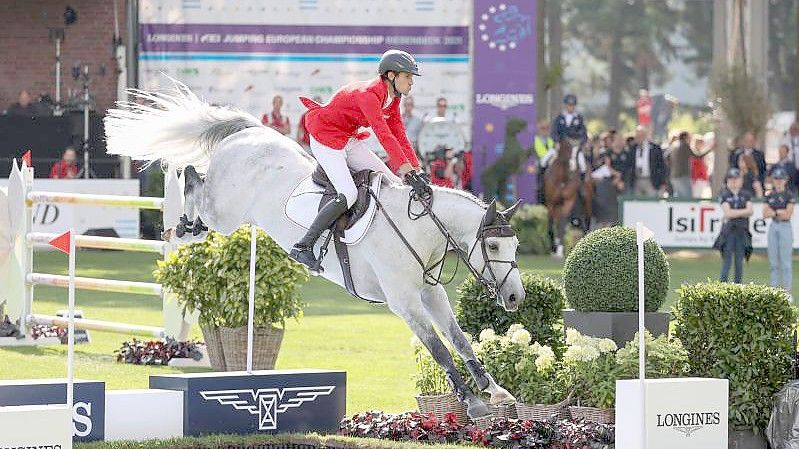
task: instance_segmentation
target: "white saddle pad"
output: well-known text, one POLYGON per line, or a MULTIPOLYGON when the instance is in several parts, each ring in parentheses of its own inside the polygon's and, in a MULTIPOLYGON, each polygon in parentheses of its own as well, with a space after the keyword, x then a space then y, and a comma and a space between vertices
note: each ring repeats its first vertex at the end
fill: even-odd
MULTIPOLYGON (((324 191, 322 187, 314 183, 310 175, 302 181, 298 185, 292 193, 286 203, 284 212, 288 219, 307 230, 317 215, 321 198, 324 191)), ((377 203, 372 199, 366 212, 353 226, 344 233, 343 242, 348 245, 353 245, 359 242, 367 232, 373 220, 377 210, 377 203)), ((378 173, 371 182, 371 189, 378 198, 383 175, 378 173)))

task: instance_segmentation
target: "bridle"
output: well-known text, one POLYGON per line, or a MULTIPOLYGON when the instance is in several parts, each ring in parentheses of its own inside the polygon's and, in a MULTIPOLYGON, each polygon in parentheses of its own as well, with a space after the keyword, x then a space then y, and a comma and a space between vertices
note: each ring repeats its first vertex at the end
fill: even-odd
MULTIPOLYGON (((375 194, 370 190, 369 192, 377 206, 400 239, 408 249, 422 269, 424 282, 429 285, 446 285, 452 282, 456 275, 461 261, 480 284, 486 289, 489 298, 494 298, 499 304, 500 298, 499 293, 512 271, 518 267, 515 260, 489 259, 486 239, 490 237, 514 237, 515 233, 503 214, 497 211, 490 217, 488 213, 484 215, 477 232, 475 242, 467 253, 458 243, 443 223, 432 210, 433 196, 419 197, 414 190, 410 191, 407 209, 408 217, 414 221, 426 216, 430 218, 444 237, 446 242, 442 257, 436 262, 431 265, 427 266, 419 255, 399 229, 375 194), (451 277, 446 281, 441 281, 445 260, 450 249, 454 251, 458 257, 456 267, 451 277), (490 263, 509 264, 510 268, 500 282, 490 263), (471 256, 479 245, 483 258, 483 268, 478 270, 470 261, 471 256), (411 211, 413 202, 419 202, 424 209, 420 212, 411 211), (490 280, 485 275, 486 270, 490 276, 490 280), (489 217, 491 222, 485 223, 489 217), (437 270, 437 275, 432 273, 437 270)), ((495 210, 496 205, 493 201, 489 208, 495 210)))

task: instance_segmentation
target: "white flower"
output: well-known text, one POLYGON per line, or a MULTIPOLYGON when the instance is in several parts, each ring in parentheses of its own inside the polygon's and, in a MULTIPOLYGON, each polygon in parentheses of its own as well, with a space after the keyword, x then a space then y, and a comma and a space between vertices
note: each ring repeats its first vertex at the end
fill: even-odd
POLYGON ((542 373, 547 371, 551 369, 554 365, 555 359, 553 353, 551 356, 542 354, 539 354, 535 361, 535 364, 538 372, 542 373))
POLYGON ((506 333, 506 335, 510 337, 511 336, 515 334, 518 330, 523 330, 524 328, 525 327, 521 324, 517 323, 511 325, 506 333))
POLYGON ((582 360, 587 362, 594 360, 600 356, 600 351, 596 347, 590 346, 583 346, 582 356, 582 360))
POLYGON ((566 331, 566 341, 567 345, 580 345, 584 337, 576 330, 572 328, 568 328, 566 331))
POLYGON ((538 342, 534 342, 531 346, 531 348, 532 352, 537 354, 542 347, 538 342))
POLYGON ((540 346, 540 347, 537 351, 538 355, 541 356, 555 358, 555 355, 551 347, 547 346, 540 346))
POLYGON ((567 362, 586 362, 591 361, 599 357, 600 353, 599 350, 591 346, 586 346, 574 345, 568 347, 564 354, 564 360, 567 362))
POLYGON ((597 345, 597 349, 602 353, 612 352, 617 350, 618 348, 616 344, 612 339, 603 338, 598 341, 597 345))
POLYGON ((479 339, 481 342, 495 339, 496 335, 495 331, 491 328, 487 328, 480 332, 479 339))
POLYGON ((512 334, 511 339, 514 343, 524 346, 528 346, 531 341, 531 337, 530 333, 526 330, 522 328, 518 330, 512 334))

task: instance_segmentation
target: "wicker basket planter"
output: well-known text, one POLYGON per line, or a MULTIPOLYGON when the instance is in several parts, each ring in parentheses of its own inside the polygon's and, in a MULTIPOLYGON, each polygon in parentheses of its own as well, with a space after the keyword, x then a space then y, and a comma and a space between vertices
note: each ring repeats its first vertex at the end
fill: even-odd
POLYGON ((431 413, 439 420, 443 420, 446 414, 451 412, 454 413, 459 424, 466 424, 468 420, 467 409, 466 404, 458 400, 457 396, 453 392, 439 395, 417 395, 416 399, 420 413, 424 414, 431 413))
POLYGON ((494 418, 499 418, 516 419, 517 415, 516 406, 514 402, 513 404, 505 404, 493 405, 487 404, 492 412, 494 418))
POLYGON ((201 328, 206 345, 210 363, 213 370, 216 371, 226 371, 226 366, 219 328, 210 326, 202 326, 201 328))
POLYGON ((556 404, 547 405, 539 404, 527 404, 519 402, 515 404, 518 419, 538 421, 548 421, 552 419, 570 419, 569 405, 572 401, 572 397, 570 393, 566 399, 556 404))
MULTIPOLYGON (((284 329, 272 327, 258 327, 254 329, 253 340, 253 370, 267 370, 274 369, 275 364, 284 334, 284 329)), ((227 371, 246 371, 247 353, 247 326, 235 328, 219 328, 227 371)))
POLYGON ((615 409, 603 409, 591 407, 577 406, 568 406, 572 419, 576 420, 583 419, 587 421, 602 424, 615 424, 615 409))

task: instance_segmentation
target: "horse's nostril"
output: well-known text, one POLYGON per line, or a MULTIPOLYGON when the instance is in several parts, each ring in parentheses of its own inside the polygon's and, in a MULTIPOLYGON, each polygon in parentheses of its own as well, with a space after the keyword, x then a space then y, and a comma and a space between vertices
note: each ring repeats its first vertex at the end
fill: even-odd
POLYGON ((509 297, 509 302, 511 303, 515 303, 516 301, 516 296, 515 294, 511 294, 509 297))

